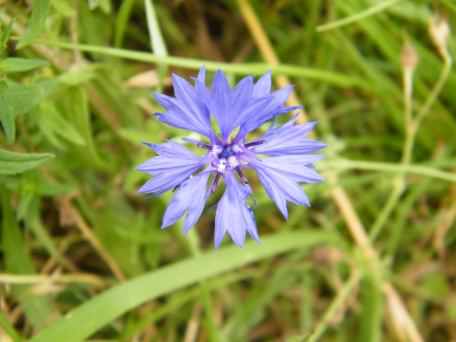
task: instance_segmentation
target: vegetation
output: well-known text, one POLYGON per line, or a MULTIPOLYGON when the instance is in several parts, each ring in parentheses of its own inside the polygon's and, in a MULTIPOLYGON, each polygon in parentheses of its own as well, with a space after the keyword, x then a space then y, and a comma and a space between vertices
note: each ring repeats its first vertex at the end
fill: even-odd
POLYGON ((0 218, 0 341, 80 341, 85 340, 150 341, 456 341, 456 173, 456 72, 451 68, 456 42, 449 28, 455 24, 456 6, 452 0, 387 0, 311 1, 287 0, 156 1, 148 0, 0 0, 0 218), (247 74, 259 75, 271 69, 279 87, 291 82, 296 88, 290 103, 302 103, 307 110, 300 120, 318 120, 317 136, 329 145, 317 169, 325 175, 325 183, 304 187, 312 202, 312 208, 291 206, 287 222, 256 183, 255 211, 262 243, 249 242, 241 249, 226 240, 219 250, 213 248, 214 206, 210 204, 197 228, 185 237, 177 226, 165 231, 159 229, 162 214, 172 195, 144 199, 136 190, 148 178, 134 168, 153 154, 141 142, 157 143, 184 136, 185 132, 163 125, 151 115, 160 108, 150 95, 157 90, 171 93, 170 78, 172 71, 191 78, 202 64, 211 72, 222 68, 234 81, 247 74))

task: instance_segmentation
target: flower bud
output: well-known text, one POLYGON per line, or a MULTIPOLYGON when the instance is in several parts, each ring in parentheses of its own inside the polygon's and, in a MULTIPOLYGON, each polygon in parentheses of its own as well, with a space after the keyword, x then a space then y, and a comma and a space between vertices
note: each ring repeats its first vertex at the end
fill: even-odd
POLYGON ((404 70, 409 70, 413 71, 418 63, 419 59, 418 55, 415 48, 414 47, 408 40, 404 45, 402 49, 401 56, 401 64, 404 70))
POLYGON ((448 53, 447 49, 448 39, 450 33, 450 29, 447 18, 442 15, 434 15, 431 19, 429 25, 429 33, 435 46, 436 46, 440 55, 445 58, 448 53))

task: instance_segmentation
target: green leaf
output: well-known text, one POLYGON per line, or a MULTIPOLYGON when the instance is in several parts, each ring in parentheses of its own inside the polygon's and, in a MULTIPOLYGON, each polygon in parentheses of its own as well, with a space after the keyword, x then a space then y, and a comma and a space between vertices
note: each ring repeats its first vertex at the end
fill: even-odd
POLYGON ((323 243, 338 243, 333 234, 307 231, 296 233, 284 233, 264 238, 261 243, 249 242, 242 248, 235 246, 226 247, 183 261, 174 264, 129 281, 102 293, 74 310, 69 312, 65 318, 55 322, 52 326, 42 331, 30 341, 36 342, 59 341, 83 341, 107 324, 126 312, 148 301, 167 294, 225 272, 235 270, 247 264, 295 249, 306 250, 323 243), (67 334, 71 330, 71 335, 67 334))
POLYGON ((21 173, 37 167, 54 156, 53 154, 45 153, 18 153, 0 149, 0 175, 12 175, 21 173))
POLYGON ((49 0, 34 0, 32 3, 32 13, 31 17, 29 21, 28 27, 25 33, 19 41, 18 48, 21 48, 31 43, 39 37, 45 30, 45 24, 46 18, 48 14, 49 8, 49 0))
POLYGON ((12 58, 7 58, 0 61, 0 72, 7 73, 23 72, 28 71, 41 67, 46 66, 49 64, 47 61, 39 59, 18 58, 10 57, 12 58))

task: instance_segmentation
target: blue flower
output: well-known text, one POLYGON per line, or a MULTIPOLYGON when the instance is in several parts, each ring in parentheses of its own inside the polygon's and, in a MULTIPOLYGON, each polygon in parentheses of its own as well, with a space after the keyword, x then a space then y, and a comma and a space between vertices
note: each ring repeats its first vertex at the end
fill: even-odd
POLYGON ((246 135, 279 115, 301 108, 284 105, 292 90, 290 86, 271 92, 271 74, 267 73, 255 82, 252 76, 244 77, 234 88, 230 86, 223 72, 216 71, 211 87, 207 87, 205 81, 205 68, 201 69, 193 85, 177 75, 173 75, 174 97, 156 93, 155 98, 166 111, 156 114, 159 120, 171 126, 195 132, 205 137, 202 141, 187 138, 186 142, 193 144, 205 152, 200 155, 195 154, 180 144, 170 141, 160 145, 146 144, 158 155, 139 166, 139 170, 154 176, 140 188, 139 192, 156 195, 174 189, 174 195, 163 216, 162 228, 172 226, 185 214, 184 233, 193 227, 201 216, 208 198, 223 180, 226 188, 216 207, 214 243, 217 248, 227 232, 236 245, 242 246, 247 232, 257 242, 259 238, 252 209, 247 203, 252 191, 245 174, 245 169, 254 169, 261 183, 284 217, 288 217, 287 202, 309 206, 309 200, 298 184, 319 182, 323 179, 314 169, 313 164, 322 157, 315 153, 326 145, 307 137, 315 125, 314 121, 299 126, 294 118, 281 126, 273 126, 263 135, 249 142, 246 135))

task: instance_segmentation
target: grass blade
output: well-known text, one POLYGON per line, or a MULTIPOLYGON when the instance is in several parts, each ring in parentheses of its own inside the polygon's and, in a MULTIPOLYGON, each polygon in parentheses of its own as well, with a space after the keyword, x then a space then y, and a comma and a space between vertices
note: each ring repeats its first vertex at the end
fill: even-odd
MULTIPOLYGON (((146 15, 152 51, 159 57, 167 57, 168 55, 167 49, 160 28, 152 0, 144 0, 146 11, 146 15)), ((160 63, 159 69, 160 83, 162 84, 167 71, 166 65, 160 63)))
POLYGON ((154 63, 178 67, 197 70, 204 65, 208 71, 215 71, 220 69, 226 72, 241 75, 261 75, 268 71, 295 77, 305 78, 323 81, 329 83, 342 87, 355 87, 370 88, 363 80, 331 71, 313 68, 306 68, 295 65, 289 65, 283 64, 275 66, 264 63, 227 63, 171 56, 161 57, 154 54, 130 50, 91 45, 76 44, 61 42, 43 42, 42 44, 68 49, 96 53, 109 56, 151 63, 154 63))
POLYGON ((147 301, 172 292, 187 286, 253 262, 295 249, 307 249, 319 244, 337 242, 333 234, 314 232, 302 232, 298 233, 285 233, 265 238, 260 244, 250 242, 242 249, 232 246, 218 250, 165 267, 122 284, 105 292, 70 312, 65 318, 58 321, 31 340, 35 342, 56 341, 64 340, 69 341, 78 341, 86 339, 102 327, 129 310, 147 301), (69 338, 68 331, 72 332, 69 338))

